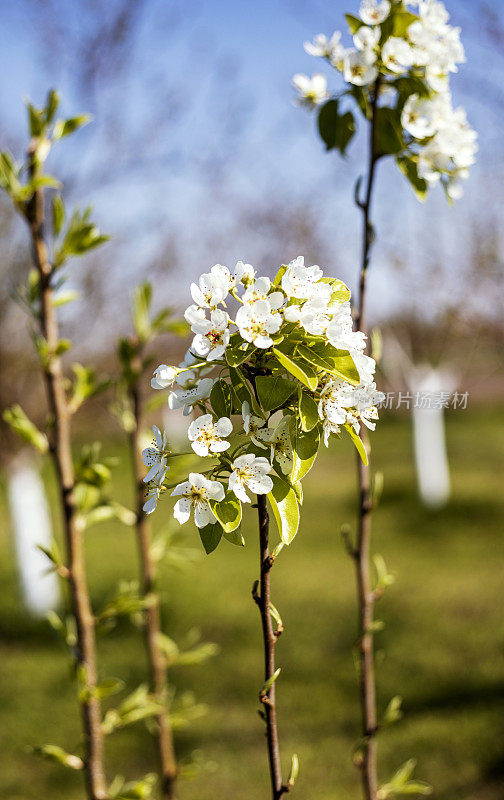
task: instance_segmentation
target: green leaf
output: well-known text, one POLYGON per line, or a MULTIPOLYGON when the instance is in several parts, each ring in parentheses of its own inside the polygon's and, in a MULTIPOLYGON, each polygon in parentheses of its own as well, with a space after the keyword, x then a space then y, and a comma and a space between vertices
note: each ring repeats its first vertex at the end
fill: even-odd
POLYGON ((234 391, 239 401, 240 405, 244 402, 248 403, 253 412, 259 416, 263 416, 263 413, 257 401, 252 388, 241 370, 237 367, 229 367, 229 374, 234 391))
POLYGON ((210 501, 211 508, 222 528, 225 532, 230 533, 238 528, 241 522, 242 514, 242 508, 239 500, 231 490, 226 490, 223 501, 210 501))
POLYGON ((369 90, 365 87, 357 86, 353 86, 347 90, 348 94, 354 98, 361 112, 366 119, 370 120, 372 115, 371 110, 371 106, 369 96, 369 90))
POLYGON ((55 238, 59 236, 65 219, 65 211, 63 199, 60 194, 54 194, 52 201, 52 221, 53 235, 55 238))
POLYGON ((213 386, 210 395, 210 401, 212 409, 218 418, 231 416, 233 408, 231 387, 227 382, 220 378, 213 386))
POLYGON ((408 30, 411 24, 419 19, 418 16, 405 10, 400 10, 392 15, 393 27, 392 35, 401 38, 405 38, 408 30))
POLYGON ((293 466, 290 477, 291 482, 295 483, 303 479, 312 467, 318 452, 320 440, 320 426, 315 426, 312 430, 304 432, 298 425, 296 417, 292 415, 290 426, 290 434, 293 451, 293 466))
POLYGON ((407 178, 415 193, 418 199, 423 202, 426 198, 428 190, 428 185, 427 181, 419 176, 417 163, 415 159, 407 156, 396 157, 396 162, 399 168, 407 178))
POLYGON ((402 111, 403 108, 407 100, 411 95, 416 94, 423 98, 427 98, 431 96, 431 91, 426 82, 418 76, 413 75, 409 75, 406 77, 400 77, 392 81, 390 85, 395 87, 398 93, 398 97, 397 110, 402 111))
POLYGON ((350 383, 356 385, 360 382, 360 376, 351 356, 347 351, 337 349, 328 343, 319 342, 309 347, 303 344, 297 345, 297 353, 314 366, 325 371, 350 383))
POLYGON ((275 376, 257 376, 255 380, 258 397, 261 406, 264 411, 271 411, 280 407, 289 399, 296 390, 296 384, 293 382, 277 375, 275 376))
POLYGON ((364 465, 368 466, 368 456, 364 444, 360 438, 355 432, 351 425, 344 425, 349 434, 359 454, 364 465))
POLYGON ((295 492, 288 482, 284 479, 276 475, 272 475, 273 485, 272 491, 267 495, 275 518, 282 541, 286 544, 290 544, 294 538, 298 530, 299 524, 299 508, 295 492))
POLYGON ((206 553, 209 554, 215 550, 219 543, 222 537, 223 531, 221 524, 217 522, 198 529, 198 531, 206 553))
POLYGON ((55 141, 71 134, 81 127, 87 124, 91 121, 92 117, 87 114, 81 115, 64 120, 57 120, 54 125, 52 137, 55 141))
POLYGON ((311 395, 303 390, 299 392, 299 404, 298 404, 301 426, 303 431, 311 431, 316 426, 319 421, 319 417, 317 404, 311 395))
POLYGON ((400 114, 396 109, 385 107, 378 107, 375 113, 375 131, 374 144, 375 152, 378 157, 389 155, 394 155, 400 152, 404 149, 405 145, 403 138, 400 114))
POLYGON ((281 283, 282 278, 288 268, 287 265, 282 265, 278 270, 272 283, 273 286, 279 286, 281 283))
POLYGON ((36 428, 26 415, 20 405, 16 404, 3 412, 2 418, 20 438, 27 442, 40 452, 45 454, 48 450, 49 444, 46 436, 36 428))
POLYGON ((274 347, 273 352, 277 359, 287 371, 304 384, 309 389, 313 391, 317 388, 318 382, 318 378, 314 370, 293 360, 292 357, 279 348, 274 347))
POLYGON ((135 288, 132 298, 132 321, 135 332, 142 343, 147 342, 151 334, 151 327, 149 315, 152 298, 152 285, 148 282, 143 282, 135 288))
POLYGON ((350 32, 353 36, 357 31, 358 29, 364 25, 364 22, 359 18, 353 15, 349 14, 344 14, 347 21, 350 32))
POLYGON ((338 280, 331 280, 332 290, 331 299, 331 303, 343 303, 348 301, 351 297, 351 292, 349 288, 342 282, 338 280))
POLYGON ((245 546, 245 541, 239 526, 235 531, 228 531, 230 532, 224 530, 223 534, 224 538, 232 544, 236 546, 240 546, 241 547, 245 546))
POLYGON ((354 135, 356 130, 355 120, 353 114, 349 111, 342 114, 339 113, 339 102, 335 99, 331 99, 322 106, 318 115, 318 127, 319 133, 326 146, 326 150, 337 149, 344 155, 347 147, 354 135))
POLYGON ((229 344, 225 352, 225 357, 228 364, 232 367, 239 366, 247 360, 255 349, 253 345, 244 342, 238 332, 231 335, 229 344))

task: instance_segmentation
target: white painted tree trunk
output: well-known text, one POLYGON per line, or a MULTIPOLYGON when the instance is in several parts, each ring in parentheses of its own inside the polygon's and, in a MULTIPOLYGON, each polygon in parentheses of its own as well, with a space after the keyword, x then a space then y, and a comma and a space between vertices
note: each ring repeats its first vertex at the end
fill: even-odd
POLYGON ((413 405, 413 420, 414 450, 419 493, 424 505, 434 509, 443 507, 449 500, 451 487, 446 442, 444 410, 441 404, 435 402, 435 396, 442 392, 452 392, 454 388, 453 378, 445 371, 426 367, 422 369, 415 368, 409 375, 409 383, 413 395, 434 397, 434 401, 424 407, 413 405))
POLYGON ((59 600, 59 589, 57 575, 46 572, 51 565, 46 556, 37 548, 38 544, 51 548, 51 523, 43 484, 39 474, 34 465, 24 456, 11 463, 8 481, 8 492, 23 599, 28 610, 36 616, 42 616, 48 611, 57 607, 59 600))

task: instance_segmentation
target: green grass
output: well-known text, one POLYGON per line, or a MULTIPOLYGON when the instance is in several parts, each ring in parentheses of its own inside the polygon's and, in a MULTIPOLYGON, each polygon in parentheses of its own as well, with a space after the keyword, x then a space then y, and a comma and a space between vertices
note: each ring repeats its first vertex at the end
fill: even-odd
MULTIPOLYGON (((498 410, 483 409, 454 412, 447 419, 454 495, 448 507, 435 514, 423 509, 416 498, 409 423, 403 417, 385 417, 373 439, 375 466, 385 472, 385 492, 374 518, 374 548, 397 574, 397 581, 378 605, 377 614, 387 625, 376 637, 379 710, 396 694, 404 696, 404 720, 379 735, 379 769, 382 782, 410 756, 418 759, 417 775, 434 785, 434 797, 446 800, 500 800, 504 778, 504 620, 502 609, 504 431, 498 410)), ((281 612, 286 628, 276 650, 282 673, 277 684, 281 747, 285 774, 293 751, 299 754, 301 769, 294 795, 302 800, 356 800, 360 797, 357 771, 352 764, 352 748, 359 735, 357 694, 352 655, 356 621, 352 565, 342 546, 339 533, 342 523, 354 521, 354 459, 350 447, 344 442, 335 445, 306 479, 301 531, 292 547, 283 551, 273 571, 273 601, 281 612)), ((243 550, 224 542, 210 557, 204 557, 184 573, 165 571, 162 576, 165 630, 177 640, 196 624, 206 639, 219 643, 222 653, 202 666, 173 669, 170 678, 180 691, 192 690, 210 710, 177 735, 177 750, 184 761, 200 750, 205 767, 195 780, 182 784, 181 800, 265 800, 268 790, 263 724, 257 713, 257 694, 262 682, 262 656, 258 612, 249 595, 259 562, 254 512, 250 510, 245 530, 247 545, 243 550)), ((14 566, 12 542, 7 529, 0 537, 0 671, 0 794, 11 799, 82 798, 81 776, 31 756, 27 751, 28 744, 58 743, 71 751, 79 746, 79 728, 67 657, 55 634, 42 622, 28 618, 21 607, 14 566)), ((118 579, 137 575, 133 532, 118 525, 100 525, 87 534, 88 568, 96 607, 113 591, 118 579)), ((132 687, 144 680, 144 658, 139 632, 125 625, 99 641, 100 674, 121 676, 132 687)), ((153 742, 142 723, 107 739, 107 768, 110 779, 118 772, 131 779, 154 769, 153 742)), ((122 500, 129 498, 126 465, 116 478, 122 500)), ((155 519, 159 526, 171 503, 155 519)), ((189 531, 192 544, 198 546, 197 534, 189 531)))

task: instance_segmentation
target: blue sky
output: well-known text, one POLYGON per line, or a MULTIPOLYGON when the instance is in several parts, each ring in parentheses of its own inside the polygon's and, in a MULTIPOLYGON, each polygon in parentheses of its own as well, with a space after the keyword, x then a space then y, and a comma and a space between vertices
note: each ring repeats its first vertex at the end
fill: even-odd
MULTIPOLYGON (((323 236, 334 245, 334 261, 328 268, 353 282, 361 223, 351 201, 353 184, 362 170, 363 139, 356 136, 346 161, 324 151, 315 133, 315 117, 293 107, 290 80, 294 72, 326 71, 334 89, 338 78, 303 52, 303 40, 344 27, 344 11, 356 12, 357 2, 310 0, 256 0, 254 4, 228 1, 169 3, 164 0, 152 0, 135 37, 127 80, 106 92, 106 83, 93 110, 96 122, 68 147, 61 163, 75 167, 82 181, 83 202, 93 202, 103 226, 115 234, 118 259, 124 264, 127 285, 138 279, 138 264, 155 246, 148 225, 176 226, 183 247, 187 247, 186 268, 191 274, 203 271, 216 261, 231 262, 241 257, 252 262, 262 247, 249 230, 243 241, 230 226, 235 204, 254 207, 266 195, 271 202, 290 205, 305 204, 317 211, 323 236), (159 87, 168 88, 178 103, 190 108, 166 138, 156 135, 155 125, 123 178, 89 187, 84 179, 88 170, 103 156, 104 113, 115 115, 130 132, 140 131, 159 100, 159 87), (202 172, 217 157, 221 169, 214 183, 202 172), (194 219, 205 230, 198 243, 194 242, 194 219), (166 20, 173 11, 178 19, 171 36, 166 20), (215 249, 209 251, 207 242, 217 238, 215 249)), ((488 195, 500 197, 501 129, 503 112, 496 110, 504 56, 490 43, 477 2, 447 2, 454 23, 462 26, 468 61, 453 80, 454 100, 467 108, 470 121, 480 134, 480 154, 462 201, 450 211, 438 190, 421 207, 392 164, 381 164, 376 202, 379 233, 372 289, 371 308, 387 310, 397 304, 392 261, 403 261, 418 271, 434 254, 455 268, 466 257, 468 230, 474 219, 490 214, 488 195)), ((39 32, 23 2, 14 5, 3 0, 0 45, 2 129, 14 139, 23 134, 24 114, 20 99, 28 95, 38 101, 50 84, 62 88, 65 112, 81 111, 73 79, 77 67, 70 53, 63 52, 49 66, 34 43, 39 32)), ((76 13, 82 4, 69 0, 58 9, 71 29, 89 24, 89 13, 99 15, 106 4, 96 3, 81 21, 76 13)), ((278 260, 284 259, 278 242, 278 260)))

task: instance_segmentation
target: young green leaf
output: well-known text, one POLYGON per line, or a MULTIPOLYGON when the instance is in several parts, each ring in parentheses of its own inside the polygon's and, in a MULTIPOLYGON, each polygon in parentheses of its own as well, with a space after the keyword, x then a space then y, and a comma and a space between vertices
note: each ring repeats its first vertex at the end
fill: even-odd
POLYGON ((143 282, 134 289, 132 300, 132 320, 134 329, 140 342, 147 342, 151 334, 151 327, 149 314, 152 298, 152 285, 148 282, 143 282))
POLYGON ((3 412, 3 419, 19 437, 30 444, 41 453, 47 453, 49 444, 46 436, 36 428, 36 426, 30 421, 21 407, 17 403, 3 412))
POLYGON ((231 490, 227 490, 223 501, 210 501, 212 510, 225 533, 230 533, 238 528, 241 522, 242 514, 242 508, 240 502, 231 490))
POLYGON ((58 140, 71 134, 81 127, 89 123, 92 118, 90 114, 85 114, 63 120, 57 120, 53 128, 52 139, 58 140))
POLYGON ((353 35, 357 32, 358 29, 364 25, 364 22, 356 16, 349 14, 344 14, 347 21, 350 33, 353 35))
POLYGON ((299 525, 299 508, 295 492, 288 482, 284 479, 276 475, 272 475, 273 485, 272 491, 267 495, 276 520, 281 539, 286 544, 290 544, 296 535, 299 525))
POLYGON ((313 398, 308 392, 301 390, 299 393, 299 413, 301 425, 303 431, 311 431, 316 426, 319 421, 319 417, 317 404, 313 398))
POLYGON ((306 365, 295 361, 294 359, 280 348, 273 347, 273 353, 285 369, 307 387, 313 391, 317 388, 318 382, 318 378, 314 370, 306 365))
POLYGON ((356 434, 354 430, 351 425, 345 425, 344 427, 348 432, 359 454, 364 465, 368 466, 368 455, 365 448, 364 444, 357 433, 356 434))
POLYGON ((312 430, 305 432, 298 426, 296 416, 291 416, 290 430, 290 434, 293 451, 293 466, 290 478, 291 482, 295 483, 301 480, 309 472, 313 465, 318 451, 320 440, 320 428, 317 424, 312 430))
POLYGON ((60 764, 71 769, 78 770, 82 770, 84 767, 84 762, 79 756, 65 752, 61 747, 54 745, 46 745, 39 747, 34 747, 32 750, 34 754, 42 757, 43 758, 60 764))

